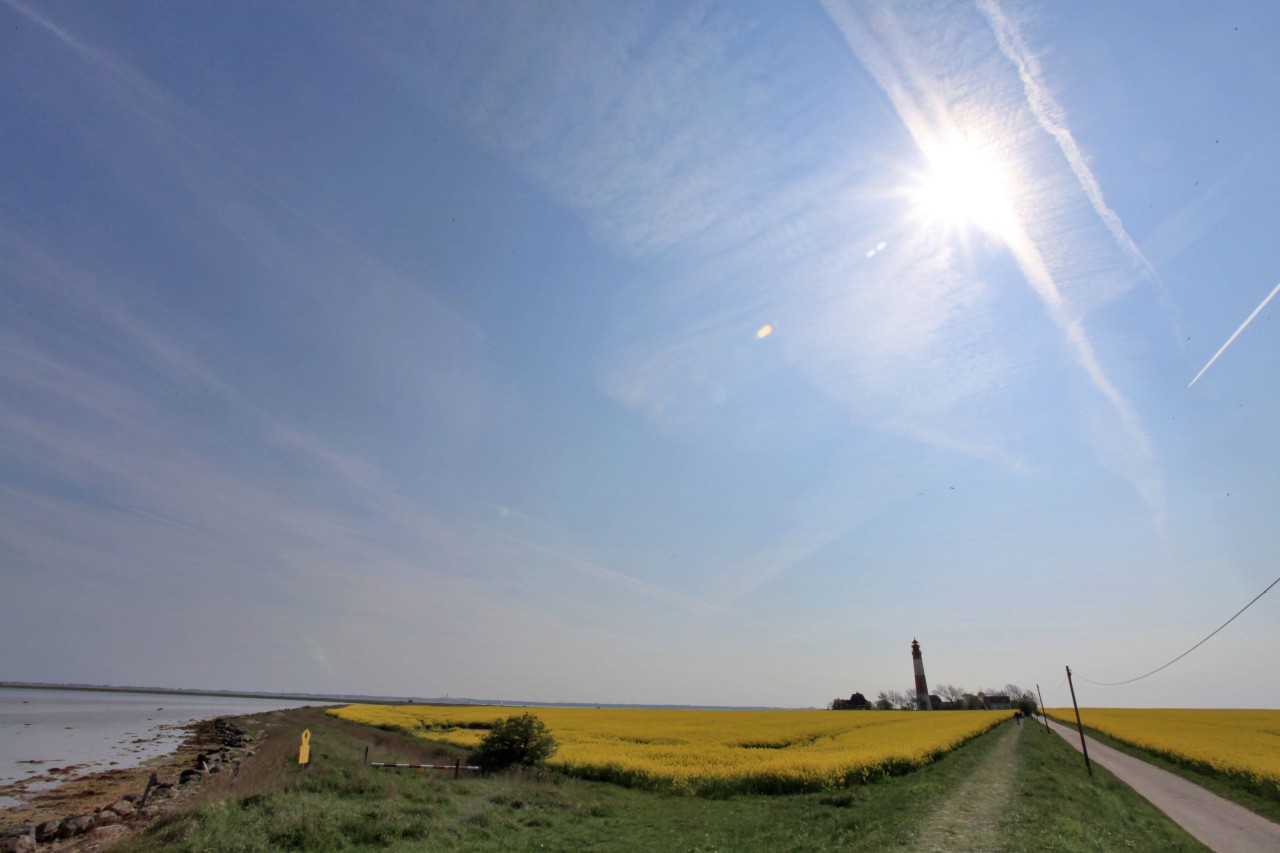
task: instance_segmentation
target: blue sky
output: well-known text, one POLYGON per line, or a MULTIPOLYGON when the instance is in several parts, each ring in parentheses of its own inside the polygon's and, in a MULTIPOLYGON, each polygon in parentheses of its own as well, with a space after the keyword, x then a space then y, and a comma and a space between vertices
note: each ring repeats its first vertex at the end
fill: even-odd
MULTIPOLYGON (((814 706, 841 695, 909 687, 911 638, 921 640, 929 681, 970 687, 1042 684, 1048 704, 1064 704, 1063 665, 1097 683, 1139 676, 1192 646, 1274 579, 1280 303, 1265 306, 1190 388, 1188 384, 1278 285, 1279 8, 1268 4, 775 4, 94 4, 4 2, 0 4, 0 574, 5 593, 0 679, 607 702, 814 706)), ((1259 651, 1280 645, 1280 599, 1268 595, 1193 656, 1128 687, 1080 686, 1085 705, 1278 707, 1280 670, 1259 651)))

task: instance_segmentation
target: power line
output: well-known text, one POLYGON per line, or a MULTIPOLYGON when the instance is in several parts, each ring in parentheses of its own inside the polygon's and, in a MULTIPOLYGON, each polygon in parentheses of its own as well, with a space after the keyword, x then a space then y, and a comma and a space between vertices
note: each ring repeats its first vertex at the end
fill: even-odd
POLYGON ((1132 683, 1153 675, 1170 666, 1190 654, 1227 626, 1280 582, 1280 576, 1256 596, 1229 619, 1207 636, 1179 656, 1159 667, 1143 675, 1130 679, 1118 682, 1098 682, 1079 676, 1083 680, 1097 686, 1118 686, 1132 683))
POLYGON ((1060 690, 1067 684, 1067 679, 1064 675, 1064 677, 1058 686, 1047 692, 1051 695, 1054 694, 1060 690))

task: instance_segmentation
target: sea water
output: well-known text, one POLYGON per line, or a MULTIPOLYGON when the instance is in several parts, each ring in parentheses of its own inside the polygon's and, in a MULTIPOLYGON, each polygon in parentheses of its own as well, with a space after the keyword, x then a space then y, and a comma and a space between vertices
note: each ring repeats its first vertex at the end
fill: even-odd
MULTIPOLYGON (((115 767, 130 767, 178 748, 185 736, 185 725, 199 720, 228 715, 238 715, 308 705, 302 701, 249 698, 50 689, 0 688, 0 789, 26 779, 46 776, 51 769, 75 765, 74 777, 115 767)), ((28 793, 58 784, 54 781, 35 781, 24 787, 28 793)), ((0 794, 0 809, 20 805, 20 799, 0 794)))

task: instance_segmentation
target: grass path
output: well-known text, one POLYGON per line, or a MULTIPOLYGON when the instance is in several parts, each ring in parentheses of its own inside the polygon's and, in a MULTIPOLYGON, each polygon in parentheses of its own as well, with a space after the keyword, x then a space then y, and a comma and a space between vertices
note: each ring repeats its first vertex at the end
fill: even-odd
MULTIPOLYGON (((1225 853, 1250 853, 1261 850, 1280 850, 1280 825, 1181 777, 1090 738, 1089 748, 1094 764, 1108 769, 1211 849, 1225 853)), ((1053 725, 1055 732, 1077 749, 1077 733, 1055 721, 1053 725)))
POLYGON ((1000 848, 1002 826, 1013 799, 1014 785, 1020 771, 1018 746, 1023 726, 1005 725, 997 735, 998 739, 983 758, 957 786, 924 823, 917 841, 908 849, 941 853, 951 851, 988 851, 1000 848))
POLYGON ((364 759, 421 762, 442 746, 325 716, 319 709, 292 709, 259 716, 253 724, 266 732, 258 752, 234 778, 214 777, 120 846, 120 853, 194 853, 212 850, 405 851, 446 850, 464 853, 610 853, 614 851, 734 853, 880 853, 924 850, 1061 853, 1127 850, 1136 853, 1204 852, 1202 846, 1104 770, 1089 778, 1069 745, 1047 731, 1007 722, 913 773, 847 789, 796 795, 736 795, 710 798, 632 789, 553 774, 516 774, 454 779, 451 774, 426 775, 369 768, 364 759), (312 766, 304 771, 295 762, 302 729, 311 730, 312 766))

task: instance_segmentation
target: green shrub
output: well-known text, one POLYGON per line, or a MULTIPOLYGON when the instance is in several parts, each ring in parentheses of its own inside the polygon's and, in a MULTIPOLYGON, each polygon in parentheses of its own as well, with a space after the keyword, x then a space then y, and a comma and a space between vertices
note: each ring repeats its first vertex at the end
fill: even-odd
POLYGON ((517 765, 536 766, 543 764, 556 750, 557 744, 543 722, 529 712, 496 721, 470 760, 488 773, 517 765))

